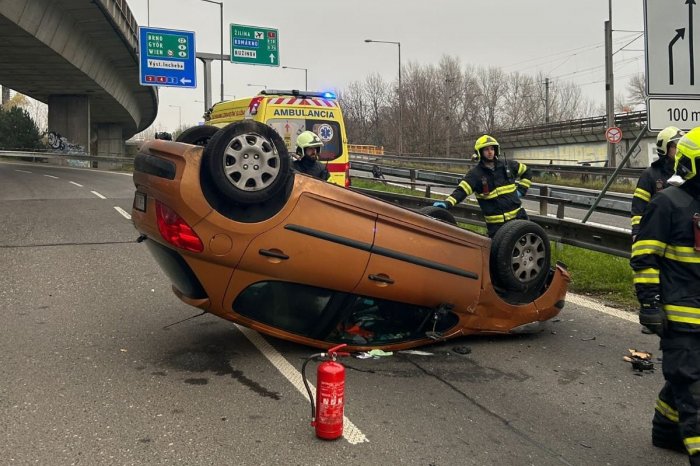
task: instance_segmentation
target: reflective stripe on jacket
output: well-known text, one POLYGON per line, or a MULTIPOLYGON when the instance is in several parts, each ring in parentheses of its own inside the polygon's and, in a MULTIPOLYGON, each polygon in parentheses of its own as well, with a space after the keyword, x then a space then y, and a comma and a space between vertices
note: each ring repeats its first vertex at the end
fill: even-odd
POLYGON ((669 187, 658 193, 650 202, 640 223, 636 241, 633 245, 630 263, 634 271, 634 283, 638 299, 642 302, 651 302, 658 296, 661 302, 670 326, 679 331, 687 331, 700 332, 700 252, 694 249, 693 215, 700 210, 700 181, 691 180, 680 187, 669 187))
POLYGON ((668 187, 667 180, 674 174, 674 160, 664 156, 651 163, 651 166, 644 170, 639 179, 632 199, 631 216, 632 235, 634 236, 638 234, 640 222, 645 209, 650 201, 656 193, 668 187))

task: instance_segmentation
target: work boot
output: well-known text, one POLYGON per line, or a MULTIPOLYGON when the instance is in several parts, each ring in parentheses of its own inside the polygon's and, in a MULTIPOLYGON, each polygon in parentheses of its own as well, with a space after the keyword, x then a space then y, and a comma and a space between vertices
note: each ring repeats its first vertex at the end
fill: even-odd
MULTIPOLYGON (((683 453, 688 453, 683 443, 680 439, 678 440, 660 439, 652 436, 652 443, 655 447, 660 448, 666 449, 683 453)), ((700 456, 695 457, 691 457, 691 464, 695 464, 700 465, 700 456), (697 463, 692 463, 692 458, 696 458, 697 463)))
POLYGON ((687 451, 681 437, 677 424, 664 417, 656 410, 652 425, 652 444, 656 447, 686 453, 687 451))

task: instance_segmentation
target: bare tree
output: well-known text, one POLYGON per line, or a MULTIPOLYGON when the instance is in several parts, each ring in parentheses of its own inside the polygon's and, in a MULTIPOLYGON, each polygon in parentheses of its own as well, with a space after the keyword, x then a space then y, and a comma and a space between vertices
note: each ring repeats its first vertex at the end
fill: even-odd
POLYGON ((509 87, 504 72, 499 68, 491 67, 489 68, 481 68, 476 72, 478 85, 481 92, 477 100, 480 104, 476 111, 479 118, 480 126, 487 132, 491 132, 501 125, 502 115, 500 104, 509 87))
POLYGON ((409 63, 403 72, 405 77, 402 84, 404 105, 403 120, 404 152, 431 153, 436 151, 439 147, 443 147, 441 130, 444 130, 444 123, 440 113, 443 108, 444 101, 442 97, 444 85, 444 80, 440 80, 436 68, 432 66, 421 67, 414 63, 409 63))
MULTIPOLYGON (((551 81, 546 96, 545 77, 542 73, 532 76, 516 72, 507 74, 498 68, 463 66, 456 57, 443 56, 437 66, 410 63, 402 68, 402 87, 403 99, 402 120, 403 147, 404 153, 457 154, 471 154, 475 135, 518 127, 543 124, 547 116, 547 103, 550 121, 581 118, 595 113, 595 104, 582 96, 581 88, 571 83, 551 81)), ((399 98, 397 81, 385 82, 378 74, 372 74, 363 82, 352 82, 345 91, 339 93, 339 99, 344 111, 349 140, 360 143, 383 145, 391 152, 398 149, 399 98)))
POLYGON ((375 145, 384 146, 386 143, 386 134, 392 134, 385 125, 384 115, 388 113, 390 102, 391 89, 390 84, 386 83, 379 74, 375 73, 368 76, 365 81, 364 92, 364 100, 368 103, 367 115, 368 127, 372 140, 375 145))
POLYGON ((627 93, 628 100, 631 105, 640 105, 645 104, 647 96, 646 91, 645 75, 643 73, 639 73, 631 77, 627 85, 627 93))
POLYGON ((503 96, 503 117, 502 126, 506 128, 512 128, 530 125, 535 121, 540 119, 543 112, 543 105, 540 101, 541 97, 535 81, 532 77, 524 75, 520 73, 513 73, 506 76, 507 82, 506 91, 503 96))

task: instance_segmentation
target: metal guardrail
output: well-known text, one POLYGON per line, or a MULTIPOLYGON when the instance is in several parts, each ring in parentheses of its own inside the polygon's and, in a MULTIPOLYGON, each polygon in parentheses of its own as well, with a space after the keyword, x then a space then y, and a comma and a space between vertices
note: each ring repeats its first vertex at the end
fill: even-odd
MULTIPOLYGON (((435 172, 424 170, 410 169, 381 166, 381 174, 410 180, 409 184, 416 181, 430 183, 426 188, 426 196, 430 196, 430 186, 454 188, 461 180, 463 175, 441 172, 435 172)), ((553 199, 560 199, 566 201, 569 206, 578 208, 587 209, 591 207, 599 193, 598 191, 581 188, 571 188, 562 186, 533 183, 531 190, 538 190, 541 196, 553 199)), ((632 196, 628 194, 612 193, 606 193, 597 206, 598 211, 615 215, 630 216, 632 196)), ((372 172, 376 164, 365 162, 351 161, 351 169, 364 172, 372 172)), ((528 194, 527 198, 532 196, 528 194)))
MULTIPOLYGON (((422 164, 455 166, 463 168, 465 172, 469 169, 476 165, 476 163, 464 158, 418 157, 413 157, 389 155, 384 155, 376 156, 350 152, 351 163, 355 162, 359 163, 363 162, 376 164, 385 161, 392 161, 407 164, 413 163, 422 164)), ((572 174, 586 176, 611 176, 616 169, 613 167, 591 166, 585 164, 590 163, 603 163, 606 161, 599 161, 597 162, 585 162, 574 165, 550 164, 543 164, 527 163, 527 166, 534 172, 540 174, 546 173, 561 174, 572 174)), ((642 168, 621 168, 617 174, 621 177, 638 178, 644 169, 642 168)))
POLYGON ((129 165, 135 160, 131 157, 115 157, 93 156, 82 153, 58 152, 26 151, 16 151, 0 150, 0 157, 23 159, 32 159, 33 162, 39 162, 52 160, 57 161, 78 160, 83 161, 102 162, 119 163, 129 165))
MULTIPOLYGON (((529 214, 530 219, 544 228, 551 240, 559 243, 583 248, 620 257, 629 258, 631 249, 631 237, 629 232, 618 229, 590 225, 568 220, 542 215, 529 214)), ((352 188, 362 193, 403 207, 416 210, 432 204, 432 200, 421 197, 404 195, 375 190, 352 188)), ((460 204, 450 209, 457 221, 475 225, 485 226, 479 207, 465 204, 460 204)))
MULTIPOLYGON (((607 127, 607 116, 599 116, 580 119, 555 122, 549 124, 528 126, 516 128, 509 130, 497 130, 500 139, 506 140, 510 138, 533 137, 537 135, 568 135, 592 133, 593 132, 603 134, 601 130, 607 127)), ((615 114, 615 126, 624 128, 639 127, 640 129, 647 123, 647 112, 644 111, 615 114)), ((482 133, 474 135, 468 135, 464 139, 468 141, 473 141, 482 133)))

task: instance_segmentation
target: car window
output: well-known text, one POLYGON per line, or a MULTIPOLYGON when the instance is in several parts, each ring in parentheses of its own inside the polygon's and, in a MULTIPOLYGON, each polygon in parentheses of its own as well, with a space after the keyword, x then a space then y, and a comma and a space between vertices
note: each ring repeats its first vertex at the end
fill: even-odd
POLYGON ((324 144, 319 159, 322 161, 330 161, 335 159, 342 154, 342 140, 339 123, 334 121, 327 120, 297 119, 268 119, 267 124, 274 128, 282 137, 285 142, 290 153, 296 152, 296 138, 302 132, 308 130, 317 134, 324 144))
POLYGON ((427 332, 435 332, 440 333, 457 324, 458 318, 451 312, 435 320, 436 311, 424 307, 385 300, 359 296, 355 296, 349 308, 327 339, 331 341, 356 345, 379 345, 425 338, 427 332))
POLYGON ((332 291, 321 288, 285 282, 267 281, 253 284, 240 293, 233 304, 234 311, 242 315, 273 327, 314 339, 357 345, 380 345, 424 338, 427 332, 443 332, 457 324, 458 318, 451 312, 435 320, 435 313, 433 309, 385 300, 332 291))
POLYGON ((326 320, 337 320, 328 306, 334 294, 343 294, 316 287, 277 281, 266 281, 253 284, 240 293, 233 303, 233 311, 267 325, 307 337, 315 338, 326 320))

